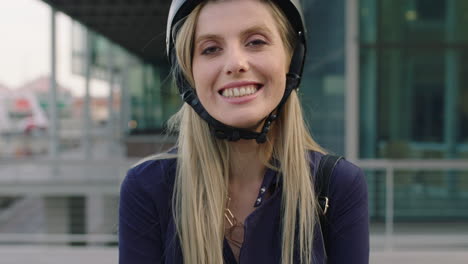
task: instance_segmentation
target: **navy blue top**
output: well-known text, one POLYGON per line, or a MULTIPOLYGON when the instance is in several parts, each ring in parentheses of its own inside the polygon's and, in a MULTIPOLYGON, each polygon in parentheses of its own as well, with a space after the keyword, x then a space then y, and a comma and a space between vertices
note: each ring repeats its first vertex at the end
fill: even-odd
MULTIPOLYGON (((183 263, 179 241, 176 236, 171 203, 176 167, 176 158, 167 160, 147 161, 129 170, 127 175, 121 186, 119 214, 119 264, 128 264, 183 263)), ((367 187, 363 172, 360 168, 345 160, 340 160, 330 178, 329 206, 327 217, 329 222, 327 243, 328 263, 327 261, 320 229, 317 223, 313 257, 313 264, 325 263, 334 264, 342 263, 353 264, 367 264, 369 257, 369 231, 367 187)), ((274 170, 267 169, 262 184, 272 195, 264 200, 262 187, 259 191, 259 196, 255 204, 256 209, 247 217, 244 223, 244 241, 240 252, 239 263, 280 263, 281 255, 281 228, 280 223, 281 193, 281 184, 274 170)), ((228 243, 224 240, 224 255, 225 263, 232 264, 237 263, 228 243)), ((323 155, 316 152, 311 152, 311 168, 315 169, 323 155)), ((295 254, 295 263, 300 263, 297 259, 298 254, 295 254)))

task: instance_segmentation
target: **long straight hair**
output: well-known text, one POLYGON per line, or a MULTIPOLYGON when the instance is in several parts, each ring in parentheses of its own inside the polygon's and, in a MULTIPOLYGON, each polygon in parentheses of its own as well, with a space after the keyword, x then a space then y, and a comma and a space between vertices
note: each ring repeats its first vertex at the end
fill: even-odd
MULTIPOLYGON (((208 263, 223 263, 224 213, 228 191, 228 182, 230 170, 230 147, 227 141, 218 139, 211 135, 209 126, 189 105, 185 104, 170 120, 170 128, 180 131, 176 145, 178 149, 176 177, 173 198, 173 215, 185 263, 203 264, 208 263)), ((314 229, 316 218, 317 200, 315 196, 309 156, 310 151, 324 152, 312 138, 304 121, 301 107, 297 92, 293 91, 281 110, 279 117, 273 124, 266 143, 259 145, 259 156, 266 166, 279 171, 283 182, 281 214, 282 220, 282 263, 293 264, 295 245, 299 247, 300 263, 312 263, 314 229), (278 160, 280 165, 278 168, 268 162, 278 160)), ((194 84, 191 65, 194 34, 198 16, 204 5, 202 2, 182 23, 177 34, 175 45, 178 64, 173 70, 182 72, 192 86, 194 84)), ((292 28, 282 11, 271 1, 264 1, 271 10, 273 17, 277 18, 277 25, 288 54, 291 58, 294 40, 292 28)))

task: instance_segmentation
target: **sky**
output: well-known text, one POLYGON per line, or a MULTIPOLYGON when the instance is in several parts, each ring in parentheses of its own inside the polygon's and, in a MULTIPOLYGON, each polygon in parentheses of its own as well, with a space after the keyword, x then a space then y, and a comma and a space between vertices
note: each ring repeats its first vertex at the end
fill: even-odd
MULTIPOLYGON (((0 3, 0 83, 11 89, 15 89, 36 78, 50 74, 51 63, 50 53, 51 55, 51 32, 50 28, 51 22, 51 8, 46 4, 39 0, 18 0, 10 1, 2 0, 0 3)), ((57 80, 60 85, 69 88, 75 96, 82 96, 85 91, 85 82, 83 77, 71 74, 71 34, 72 22, 70 18, 59 12, 56 18, 57 32, 57 80)), ((94 79, 91 83, 91 95, 96 97, 107 96, 109 88, 105 82, 94 79)))

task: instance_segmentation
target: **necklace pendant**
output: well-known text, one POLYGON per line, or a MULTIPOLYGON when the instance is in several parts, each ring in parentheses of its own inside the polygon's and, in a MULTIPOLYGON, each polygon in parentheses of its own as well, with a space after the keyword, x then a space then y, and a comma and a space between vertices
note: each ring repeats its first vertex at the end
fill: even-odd
POLYGON ((225 209, 225 213, 224 215, 226 219, 230 225, 230 227, 232 227, 236 225, 237 225, 237 221, 235 217, 229 208, 227 208, 225 209))
POLYGON ((231 200, 231 199, 228 195, 228 199, 224 214, 224 216, 227 222, 230 226, 229 227, 225 227, 225 232, 226 238, 230 244, 240 249, 242 245, 243 241, 243 229, 244 227, 242 223, 238 222, 238 221, 231 210, 229 208, 231 200))

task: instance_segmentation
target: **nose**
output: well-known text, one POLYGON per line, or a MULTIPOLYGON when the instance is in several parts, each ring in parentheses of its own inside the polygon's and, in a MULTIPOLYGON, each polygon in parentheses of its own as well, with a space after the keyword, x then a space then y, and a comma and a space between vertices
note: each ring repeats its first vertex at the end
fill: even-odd
POLYGON ((249 62, 247 54, 239 47, 233 47, 228 50, 225 67, 225 73, 228 75, 236 75, 238 74, 247 72, 249 69, 249 62))

